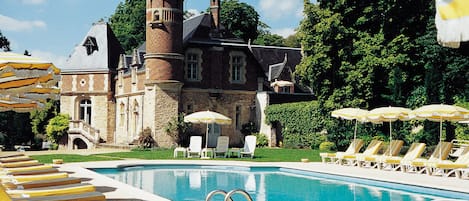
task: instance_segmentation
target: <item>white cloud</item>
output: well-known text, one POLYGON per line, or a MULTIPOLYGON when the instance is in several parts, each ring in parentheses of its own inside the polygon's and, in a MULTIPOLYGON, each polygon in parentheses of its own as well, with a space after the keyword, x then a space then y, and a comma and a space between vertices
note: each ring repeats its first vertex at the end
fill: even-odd
POLYGON ((16 19, 6 16, 0 14, 0 27, 5 30, 8 31, 27 31, 31 30, 35 28, 46 28, 46 24, 44 21, 38 20, 26 21, 28 20, 20 20, 16 19))
POLYGON ((260 11, 264 17, 274 19, 279 19, 279 18, 293 14, 298 17, 298 11, 302 12, 303 6, 303 0, 260 0, 259 3, 260 11))
POLYGON ((292 28, 283 28, 279 29, 273 29, 272 28, 271 33, 280 35, 281 36, 285 38, 296 33, 296 31, 292 28))
POLYGON ((196 15, 201 14, 199 13, 201 12, 196 9, 188 9, 187 11, 190 13, 192 13, 196 15))
POLYGON ((40 4, 45 3, 46 0, 21 0, 22 3, 25 4, 33 5, 34 4, 40 4))
POLYGON ((186 11, 190 14, 184 16, 185 19, 187 19, 191 18, 195 16, 197 16, 201 13, 196 9, 189 9, 186 11))
POLYGON ((56 55, 53 53, 45 51, 39 50, 33 50, 29 52, 33 57, 37 57, 47 61, 51 61, 56 67, 61 68, 63 67, 66 62, 67 58, 66 56, 56 55))

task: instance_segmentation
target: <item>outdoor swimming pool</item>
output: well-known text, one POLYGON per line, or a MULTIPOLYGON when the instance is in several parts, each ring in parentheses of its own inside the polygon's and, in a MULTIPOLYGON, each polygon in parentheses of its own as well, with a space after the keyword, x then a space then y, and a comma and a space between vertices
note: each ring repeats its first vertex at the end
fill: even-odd
MULTIPOLYGON (((190 201, 194 200, 203 201, 208 193, 214 190, 221 189, 227 191, 235 189, 245 189, 255 201, 294 201, 317 200, 380 200, 384 201, 391 200, 447 200, 452 199, 469 200, 469 194, 391 183, 319 173, 276 167, 245 167, 198 165, 141 165, 116 168, 100 168, 92 170, 117 180, 169 199, 176 201, 190 201)), ((246 200, 238 194, 232 200, 246 200)), ((213 200, 223 200, 222 195, 216 195, 213 200)))

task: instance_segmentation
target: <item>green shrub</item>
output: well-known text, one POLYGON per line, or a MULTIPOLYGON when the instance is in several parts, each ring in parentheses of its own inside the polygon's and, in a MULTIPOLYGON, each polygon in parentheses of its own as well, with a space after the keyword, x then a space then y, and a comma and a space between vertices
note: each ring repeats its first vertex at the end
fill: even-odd
POLYGON ((307 133, 303 134, 291 134, 284 136, 284 140, 283 142, 285 147, 288 148, 305 148, 318 149, 321 143, 327 140, 325 135, 323 135, 319 133, 307 133))
POLYGON ((258 132, 256 125, 254 122, 249 121, 248 123, 242 124, 242 128, 241 128, 240 132, 246 136, 247 135, 249 135, 254 134, 258 132))
POLYGON ((256 147, 267 147, 269 142, 269 141, 266 135, 261 133, 253 133, 252 135, 256 136, 257 138, 256 143, 256 147))
POLYGON ((140 147, 145 149, 149 148, 153 148, 151 147, 155 146, 156 142, 153 138, 151 134, 152 134, 151 129, 148 127, 141 132, 140 133, 138 140, 138 143, 140 147))
POLYGON ((52 150, 57 150, 59 146, 57 143, 52 143, 49 145, 49 149, 52 150))
POLYGON ((62 136, 65 135, 69 127, 69 115, 67 114, 60 114, 56 116, 49 120, 49 122, 46 127, 46 133, 47 137, 51 142, 56 143, 57 143, 62 136))
POLYGON ((325 141, 326 142, 322 142, 319 146, 319 150, 322 151, 331 151, 335 149, 335 144, 333 142, 325 141))
POLYGON ((190 137, 192 130, 191 131, 192 124, 189 122, 184 122, 184 118, 185 114, 184 113, 180 113, 179 112, 178 117, 174 117, 165 125, 164 129, 167 134, 180 146, 183 146, 185 142, 190 137))

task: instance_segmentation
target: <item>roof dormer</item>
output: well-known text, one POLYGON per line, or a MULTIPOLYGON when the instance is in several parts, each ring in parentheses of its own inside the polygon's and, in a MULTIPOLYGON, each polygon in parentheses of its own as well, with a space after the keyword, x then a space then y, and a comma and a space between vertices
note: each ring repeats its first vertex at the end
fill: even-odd
POLYGON ((83 44, 81 45, 84 46, 86 49, 87 55, 91 55, 94 51, 98 51, 98 47, 97 43, 96 38, 91 36, 87 36, 83 44))

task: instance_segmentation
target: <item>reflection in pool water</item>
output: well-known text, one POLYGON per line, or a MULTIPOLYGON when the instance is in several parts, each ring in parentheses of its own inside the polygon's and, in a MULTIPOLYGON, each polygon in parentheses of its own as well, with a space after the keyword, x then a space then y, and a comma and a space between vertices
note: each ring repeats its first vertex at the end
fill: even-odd
MULTIPOLYGON (((322 200, 380 200, 384 201, 397 200, 436 200, 444 197, 449 198, 469 199, 468 194, 434 190, 416 187, 394 184, 390 186, 386 183, 354 178, 335 176, 281 168, 263 167, 251 167, 205 166, 193 166, 181 165, 177 166, 159 165, 150 165, 121 168, 95 169, 98 173, 104 174, 117 180, 169 199, 177 201, 204 200, 209 192, 219 189, 226 191, 237 189, 244 189, 252 196, 254 201, 289 201, 322 200)), ((246 200, 240 194, 232 200, 246 200)), ((223 200, 222 195, 216 195, 213 200, 223 200)))

